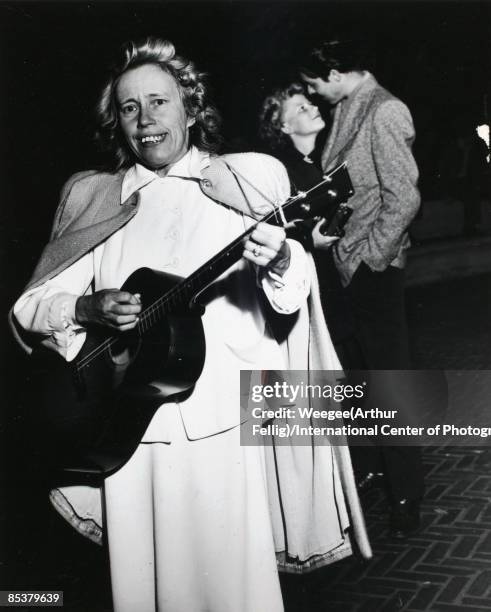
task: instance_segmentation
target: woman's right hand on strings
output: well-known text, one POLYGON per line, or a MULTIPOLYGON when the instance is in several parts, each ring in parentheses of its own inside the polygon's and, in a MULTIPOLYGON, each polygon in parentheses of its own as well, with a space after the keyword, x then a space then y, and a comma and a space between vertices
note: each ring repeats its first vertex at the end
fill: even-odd
POLYGON ((138 322, 138 316, 142 309, 140 294, 134 294, 116 289, 106 289, 98 291, 93 294, 79 297, 76 303, 75 310, 76 319, 81 325, 92 324, 98 324, 121 332, 130 330, 135 328, 138 322))

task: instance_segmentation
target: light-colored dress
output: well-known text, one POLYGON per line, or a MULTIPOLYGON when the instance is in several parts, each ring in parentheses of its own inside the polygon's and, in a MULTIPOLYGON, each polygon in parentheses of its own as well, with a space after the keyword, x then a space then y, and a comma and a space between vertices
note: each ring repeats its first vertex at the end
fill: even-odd
MULTIPOLYGON (((291 242, 292 264, 282 279, 261 276, 243 259, 222 275, 209 295, 203 320, 207 349, 204 370, 191 395, 181 403, 165 404, 157 411, 133 457, 104 483, 103 502, 109 550, 115 612, 236 612, 279 611, 283 609, 274 554, 285 549, 285 534, 279 509, 280 489, 271 496, 271 467, 263 447, 239 445, 239 370, 286 369, 289 365, 286 354, 269 332, 259 300, 260 285, 274 309, 287 315, 296 312, 309 292, 309 264, 299 244, 291 242)), ((251 219, 213 202, 202 193, 194 179, 199 177, 207 156, 193 148, 162 178, 137 164, 128 171, 123 182, 122 200, 139 189, 141 205, 137 215, 107 240, 51 280, 21 296, 14 308, 15 316, 24 328, 42 334, 66 359, 73 359, 83 342, 86 333, 73 319, 76 297, 92 290, 120 287, 133 270, 145 266, 186 277, 251 225, 251 219)), ((326 533, 320 549, 318 539, 295 548, 299 557, 332 552, 334 559, 350 553, 347 536, 348 518, 330 447, 317 449, 323 458, 326 483, 314 517, 326 533)), ((102 524, 99 490, 71 486, 53 494, 54 504, 83 528, 88 525, 94 540, 98 537, 97 526, 102 524)), ((277 200, 287 196, 288 182, 279 177, 277 200)), ((300 523, 309 521, 310 514, 299 503, 300 523)), ((312 451, 306 447, 298 452, 307 458, 312 451)), ((290 486, 287 475, 282 485, 285 491, 290 486)), ((339 367, 333 351, 332 367, 339 367)), ((298 492, 290 490, 292 499, 298 492)))

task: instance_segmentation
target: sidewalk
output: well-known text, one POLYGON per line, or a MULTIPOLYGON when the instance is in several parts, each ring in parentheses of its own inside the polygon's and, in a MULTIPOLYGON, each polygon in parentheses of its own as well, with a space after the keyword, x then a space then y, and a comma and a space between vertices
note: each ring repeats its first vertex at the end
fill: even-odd
MULTIPOLYGON (((491 441, 475 448, 438 447, 424 450, 426 493, 422 508, 422 529, 417 535, 403 542, 386 538, 386 528, 389 508, 384 494, 381 490, 371 491, 362 500, 375 557, 368 563, 347 559, 308 578, 288 579, 285 588, 287 612, 386 612, 411 611, 446 612, 491 612, 491 441)), ((491 274, 412 288, 407 293, 408 312, 414 362, 417 368, 458 369, 491 369, 491 274)))
POLYGON ((491 202, 485 199, 481 200, 481 220, 478 233, 472 236, 463 236, 464 218, 463 202, 449 199, 423 202, 421 215, 411 225, 411 233, 413 245, 409 251, 406 279, 408 287, 491 272, 491 202))
POLYGON ((408 262, 406 272, 406 285, 409 287, 437 282, 444 280, 467 277, 491 272, 491 233, 482 233, 484 234, 469 237, 457 236, 434 241, 417 243, 410 248, 408 255, 408 262))
POLYGON ((370 537, 374 551, 374 558, 367 564, 348 559, 307 579, 299 579, 296 585, 289 583, 286 601, 286 612, 394 612, 401 611, 458 612, 491 610, 491 448, 468 449, 438 448, 424 452, 427 491, 422 507, 422 528, 419 534, 404 542, 391 540, 385 537, 388 509, 384 495, 379 491, 373 491, 363 499, 370 537))

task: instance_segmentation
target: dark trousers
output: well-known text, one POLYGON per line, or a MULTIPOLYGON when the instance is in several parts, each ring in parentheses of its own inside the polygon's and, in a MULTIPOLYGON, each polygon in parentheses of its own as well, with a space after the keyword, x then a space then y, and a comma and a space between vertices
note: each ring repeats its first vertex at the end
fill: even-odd
MULTIPOLYGON (((382 272, 374 272, 362 261, 347 288, 355 321, 355 334, 361 350, 360 360, 356 363, 343 364, 348 369, 387 370, 410 370, 408 337, 404 297, 404 271, 390 266, 382 272)), ((384 471, 386 476, 391 495, 394 501, 405 499, 417 499, 423 495, 424 487, 420 448, 408 446, 386 446, 378 445, 376 440, 372 440, 372 446, 362 447, 351 447, 355 471, 360 475, 370 472, 384 471)))

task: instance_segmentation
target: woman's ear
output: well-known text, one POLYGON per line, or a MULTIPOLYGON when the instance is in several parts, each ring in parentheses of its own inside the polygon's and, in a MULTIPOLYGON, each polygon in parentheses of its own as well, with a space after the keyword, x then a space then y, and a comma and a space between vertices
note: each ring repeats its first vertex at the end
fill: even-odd
POLYGON ((291 134, 292 130, 290 126, 287 124, 283 123, 280 128, 283 133, 287 134, 291 134))

